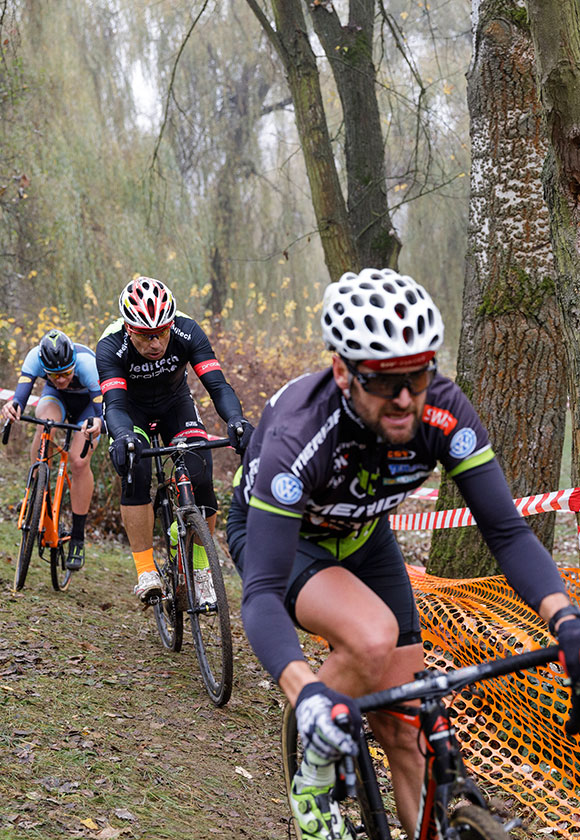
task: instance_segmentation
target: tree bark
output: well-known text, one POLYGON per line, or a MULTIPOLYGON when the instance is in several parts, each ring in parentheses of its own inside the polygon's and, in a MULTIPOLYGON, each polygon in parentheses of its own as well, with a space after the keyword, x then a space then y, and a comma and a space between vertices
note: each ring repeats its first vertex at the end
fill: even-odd
POLYGON ((247 0, 269 37, 283 63, 294 106, 296 123, 310 186, 313 205, 326 263, 331 279, 336 280, 347 270, 358 270, 362 267, 338 176, 324 109, 316 60, 308 36, 301 0, 271 0, 275 23, 275 30, 270 24, 255 0, 247 0))
POLYGON ((347 203, 349 219, 355 236, 360 262, 363 266, 388 267, 396 268, 401 244, 391 221, 387 198, 384 141, 376 92, 376 71, 373 61, 373 36, 376 1, 372 0, 360 0, 350 3, 348 24, 344 27, 332 5, 314 4, 309 6, 314 28, 321 42, 333 72, 343 111, 345 142, 345 154, 348 198, 347 203))
MULTIPOLYGON (((547 145, 534 78, 532 42, 524 11, 515 0, 484 0, 474 3, 474 54, 468 78, 468 102, 471 116, 472 158, 470 222, 457 381, 472 401, 489 432, 490 439, 514 497, 558 489, 566 403, 565 360, 560 334, 562 326, 555 294, 556 271, 550 243, 548 211, 542 196, 541 172, 547 145)), ((464 577, 496 573, 497 565, 474 527, 435 533, 428 568, 431 573, 464 577)), ((530 524, 550 551, 553 542, 554 514, 532 517, 530 524)), ((451 481, 444 478, 438 508, 462 506, 462 502, 451 481)))
POLYGON ((568 384, 572 414, 572 483, 577 487, 580 476, 580 405, 578 389, 580 369, 580 217, 580 3, 576 0, 528 0, 527 7, 535 49, 538 84, 545 115, 551 150, 544 172, 544 187, 550 214, 551 233, 558 274, 557 294, 562 313, 561 327, 567 359, 568 384))

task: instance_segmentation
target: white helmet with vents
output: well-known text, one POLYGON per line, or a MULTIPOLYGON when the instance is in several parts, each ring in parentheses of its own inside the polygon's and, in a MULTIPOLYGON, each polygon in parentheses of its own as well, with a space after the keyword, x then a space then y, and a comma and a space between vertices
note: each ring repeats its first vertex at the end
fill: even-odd
POLYGON ((430 360, 443 342, 444 328, 440 312, 425 289, 410 277, 388 269, 379 270, 368 268, 359 273, 347 272, 336 282, 330 284, 325 291, 321 319, 323 338, 328 348, 335 351, 343 358, 354 361, 375 361, 382 370, 402 364, 423 364, 430 360))

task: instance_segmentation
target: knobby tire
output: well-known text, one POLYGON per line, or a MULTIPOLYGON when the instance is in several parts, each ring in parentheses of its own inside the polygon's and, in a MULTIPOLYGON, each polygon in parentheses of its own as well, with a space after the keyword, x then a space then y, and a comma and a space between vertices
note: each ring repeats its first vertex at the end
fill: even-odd
POLYGON ((50 549, 50 558, 51 578, 53 589, 58 592, 67 591, 73 572, 66 567, 72 529, 72 512, 69 483, 65 480, 56 526, 59 540, 58 547, 50 549))
POLYGON ((227 703, 231 695, 233 680, 233 655, 228 602, 221 569, 215 545, 206 521, 199 509, 193 508, 187 512, 185 519, 185 537, 180 539, 186 581, 190 620, 194 644, 203 681, 211 699, 218 707, 227 703), (193 545, 195 535, 206 551, 217 600, 217 610, 209 613, 200 613, 197 608, 193 571, 193 545))
POLYGON ((39 463, 32 479, 22 529, 22 533, 19 554, 15 574, 14 589, 19 592, 24 586, 34 546, 37 544, 43 500, 48 481, 48 466, 44 463, 39 463))
POLYGON ((456 809, 449 823, 458 831, 461 840, 509 840, 510 835, 505 832, 501 823, 488 811, 476 805, 470 805, 456 809))
MULTIPOLYGON (((363 772, 358 760, 355 764, 357 777, 357 800, 348 800, 342 804, 347 806, 343 811, 344 816, 355 830, 357 838, 367 838, 367 840, 390 840, 390 835, 382 807, 383 829, 379 825, 381 818, 375 815, 369 801, 366 789, 362 781, 363 772)), ((290 703, 286 703, 283 714, 281 740, 283 770, 287 794, 290 802, 291 787, 293 778, 300 765, 302 758, 294 710, 290 703)), ((298 824, 292 816, 292 821, 297 840, 302 840, 303 836, 298 824)), ((376 795, 380 796, 376 779, 373 774, 369 784, 376 786, 376 795)))
POLYGON ((164 520, 163 511, 161 505, 156 511, 156 518, 161 532, 163 548, 163 561, 156 563, 163 585, 163 599, 154 604, 154 614, 160 638, 165 648, 174 652, 178 652, 182 649, 183 635, 183 609, 186 608, 187 598, 184 583, 180 584, 177 554, 177 548, 172 550, 167 533, 168 528, 164 520))

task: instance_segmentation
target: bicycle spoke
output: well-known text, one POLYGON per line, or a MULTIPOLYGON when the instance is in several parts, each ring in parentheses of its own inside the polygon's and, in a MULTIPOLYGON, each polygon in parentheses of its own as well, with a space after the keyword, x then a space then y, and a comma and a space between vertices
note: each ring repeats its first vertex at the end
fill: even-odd
POLYGON ((158 561, 157 566, 163 585, 163 598, 153 604, 157 628, 164 647, 172 651, 177 652, 181 650, 183 637, 183 610, 186 598, 182 597, 180 602, 177 561, 167 541, 161 509, 156 511, 156 524, 161 532, 162 540, 162 560, 158 561))
POLYGON ((194 643, 203 681, 212 700, 217 706, 225 705, 231 695, 233 679, 233 657, 228 603, 222 574, 215 546, 206 522, 199 510, 194 508, 187 513, 185 522, 186 530, 185 537, 181 542, 185 568, 190 620, 194 643), (207 610, 201 609, 196 596, 193 574, 193 550, 194 534, 199 539, 206 552, 216 597, 215 606, 207 610))
POLYGON ((48 480, 48 466, 42 462, 36 469, 30 486, 22 529, 22 535, 14 582, 14 588, 17 592, 23 588, 26 578, 33 550, 38 538, 43 499, 48 480))
POLYGON ((66 568, 66 562, 68 555, 72 525, 72 512, 69 487, 65 480, 58 516, 57 526, 59 543, 57 547, 50 550, 50 561, 52 585, 55 591, 66 591, 70 583, 72 571, 66 568))

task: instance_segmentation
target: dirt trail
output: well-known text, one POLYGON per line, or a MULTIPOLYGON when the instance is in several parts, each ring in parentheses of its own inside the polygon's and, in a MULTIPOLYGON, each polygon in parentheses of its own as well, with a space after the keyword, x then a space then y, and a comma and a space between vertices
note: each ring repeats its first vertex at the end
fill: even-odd
POLYGON ((244 638, 239 617, 240 586, 233 569, 226 574, 234 630, 235 682, 232 699, 224 709, 216 709, 207 698, 198 672, 193 647, 188 638, 180 654, 167 654, 160 646, 152 613, 140 610, 132 594, 133 566, 125 546, 88 544, 88 562, 66 595, 51 590, 48 566, 35 559, 24 591, 15 597, 10 594, 16 545, 12 523, 0 521, 0 734, 0 839, 81 837, 158 839, 173 838, 253 837, 257 840, 280 840, 289 836, 279 757, 280 693, 254 659, 244 638))

